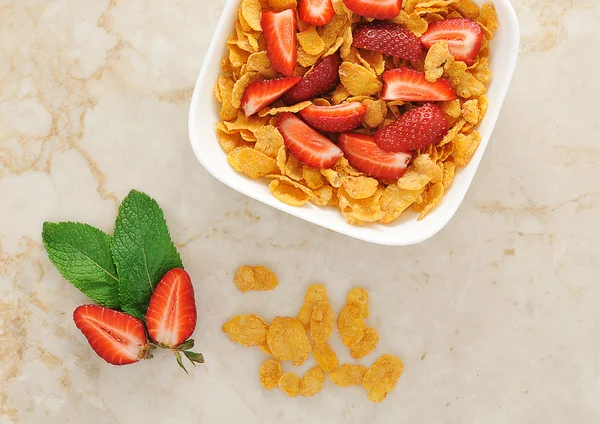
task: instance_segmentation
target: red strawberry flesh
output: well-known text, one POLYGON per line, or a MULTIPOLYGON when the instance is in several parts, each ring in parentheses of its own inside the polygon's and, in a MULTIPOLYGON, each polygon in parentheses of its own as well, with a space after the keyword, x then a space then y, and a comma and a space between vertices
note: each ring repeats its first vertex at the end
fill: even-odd
POLYGON ((248 85, 244 93, 241 106, 247 118, 275 101, 302 79, 299 75, 295 77, 292 77, 276 79, 264 81, 256 81, 248 85))
POLYGON ((391 56, 417 62, 423 60, 422 46, 417 37, 409 30, 405 29, 398 25, 392 23, 380 22, 373 22, 360 25, 354 30, 353 37, 353 45, 356 47, 379 52, 385 55, 391 56))
POLYGON ((344 154, 337 146, 324 136, 313 129, 292 113, 287 112, 279 115, 277 127, 284 139, 284 144, 302 163, 315 168, 328 168, 334 165, 344 154))
POLYGON ((330 91, 339 83, 339 69, 341 61, 338 55, 334 54, 326 58, 314 67, 314 69, 305 75, 299 83, 298 83, 283 96, 283 101, 287 104, 293 104, 314 98, 330 91))
POLYGON ((319 130, 327 132, 346 132, 351 131, 357 127, 362 123, 367 112, 367 106, 359 102, 351 102, 333 106, 319 106, 313 105, 301 111, 300 114, 305 121, 313 127, 319 130))
POLYGON ((125 365, 134 363, 148 356, 148 344, 143 324, 140 320, 125 313, 94 305, 83 305, 75 309, 73 316, 74 322, 87 339, 93 350, 103 359, 107 362, 114 365, 125 365))
POLYGON ((331 22, 336 14, 331 0, 300 0, 299 7, 299 17, 301 21, 312 24, 316 26, 322 26, 331 22))
POLYGON ((451 19, 440 21, 430 23, 427 31, 421 36, 420 40, 424 47, 428 49, 434 44, 439 41, 447 41, 449 52, 453 55, 456 60, 463 61, 470 67, 473 63, 481 47, 482 39, 482 30, 478 23, 470 19, 465 18, 463 19, 451 19))
POLYGON ((422 102, 433 101, 447 101, 456 99, 457 95, 448 81, 442 78, 432 83, 426 79, 424 73, 408 68, 398 68, 384 72, 383 76, 384 84, 382 99, 388 101, 398 100, 422 102))
POLYGON ((289 77, 293 75, 296 64, 297 56, 297 42, 296 35, 297 27, 296 14, 293 9, 288 9, 280 12, 264 11, 262 15, 261 25, 263 29, 266 44, 267 54, 275 70, 289 77))
POLYGON ((375 136, 377 143, 382 149, 395 152, 422 149, 432 144, 438 143, 448 131, 448 125, 443 112, 438 106, 430 103, 411 110, 402 115, 395 121, 377 131, 375 136))
POLYGON ((344 0, 346 7, 355 13, 363 17, 379 19, 383 20, 395 18, 399 13, 402 5, 402 0, 344 0))
POLYGON ((168 271, 157 285, 150 300, 146 316, 146 326, 151 339, 163 346, 170 347, 176 347, 188 339, 195 330, 197 317, 193 287, 189 275, 183 269, 177 268, 168 271))
POLYGON ((342 133, 337 142, 351 165, 361 171, 375 178, 386 179, 396 179, 403 176, 412 157, 411 152, 392 152, 381 149, 376 143, 374 137, 357 133, 342 133))

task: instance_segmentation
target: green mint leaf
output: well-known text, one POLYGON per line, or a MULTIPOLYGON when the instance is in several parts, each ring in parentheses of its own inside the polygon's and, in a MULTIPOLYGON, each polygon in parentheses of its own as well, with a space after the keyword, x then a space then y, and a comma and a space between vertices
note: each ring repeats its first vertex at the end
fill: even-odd
POLYGON ((111 246, 114 259, 119 277, 119 293, 122 309, 128 313, 144 320, 150 298, 155 287, 165 273, 173 268, 183 268, 180 257, 171 239, 163 213, 157 202, 145 194, 137 191, 132 190, 120 205, 115 228, 113 242, 111 246))
POLYGON ((117 273, 110 249, 111 237, 100 230, 86 224, 70 222, 52 223, 46 221, 43 225, 42 239, 50 260, 62 275, 66 279, 87 296, 100 305, 111 308, 120 308, 117 273))

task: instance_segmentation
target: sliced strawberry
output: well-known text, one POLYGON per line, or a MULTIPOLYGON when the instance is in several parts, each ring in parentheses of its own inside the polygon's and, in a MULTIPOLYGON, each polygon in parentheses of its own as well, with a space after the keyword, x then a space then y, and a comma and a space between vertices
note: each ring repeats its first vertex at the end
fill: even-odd
POLYGON ((385 55, 391 56, 417 62, 423 59, 422 46, 418 39, 413 32, 393 23, 381 22, 374 22, 360 25, 353 31, 353 45, 356 47, 379 52, 385 55))
POLYGON ((87 339, 93 350, 103 359, 107 362, 114 365, 125 365, 137 362, 141 359, 150 358, 149 352, 150 346, 147 340, 143 323, 136 318, 127 314, 96 305, 83 305, 74 310, 73 318, 76 325, 87 339))
POLYGON ((193 345, 193 340, 187 340, 195 330, 197 317, 193 287, 188 273, 184 269, 177 268, 168 271, 157 285, 151 297, 146 315, 146 325, 150 338, 161 346, 172 349, 180 366, 185 370, 181 358, 181 351, 195 366, 195 362, 204 363, 202 355, 188 351, 193 345))
POLYGON ((457 99, 457 95, 448 81, 442 78, 432 83, 426 79, 424 73, 408 68, 398 68, 383 72, 384 86, 382 99, 389 101, 396 100, 424 102, 429 101, 445 101, 457 99))
POLYGON ((288 77, 292 76, 296 65, 297 53, 297 42, 296 35, 297 27, 296 14, 293 9, 288 9, 280 12, 264 11, 262 15, 261 25, 263 30, 266 44, 267 55, 271 62, 274 69, 288 77))
POLYGON ((331 22, 336 14, 331 0, 300 0, 299 7, 299 17, 301 21, 312 24, 316 26, 322 26, 331 22))
POLYGON ((395 18, 399 13, 402 5, 402 0, 344 0, 345 5, 353 12, 363 17, 379 19, 383 20, 395 18))
POLYGON ((295 77, 291 77, 261 81, 256 81, 248 85, 244 93, 241 106, 247 118, 279 98, 303 78, 299 76, 295 77))
POLYGON ((395 121, 377 131, 376 136, 376 142, 382 149, 395 152, 422 149, 432 144, 438 143, 448 131, 448 125, 443 112, 441 108, 433 104, 429 103, 411 110, 402 115, 395 121))
POLYGON ((277 127, 284 139, 284 144, 302 163, 315 168, 328 168, 334 165, 343 155, 342 151, 333 143, 328 139, 313 129, 292 113, 287 112, 279 115, 277 127))
POLYGON ((381 149, 376 143, 374 137, 357 133, 342 133, 338 140, 339 147, 341 148, 350 164, 359 170, 375 178, 386 179, 396 179, 403 176, 412 157, 411 152, 392 152, 381 149))
POLYGON ((339 68, 341 64, 340 58, 336 53, 326 58, 314 67, 312 71, 303 76, 302 80, 286 93, 283 97, 285 104, 293 104, 308 100, 331 91, 339 82, 339 68))
POLYGON ((333 106, 319 106, 313 105, 301 111, 300 114, 305 121, 313 127, 319 130, 327 132, 343 132, 352 131, 362 123, 367 112, 367 106, 359 102, 351 102, 333 106))
POLYGON ((482 39, 482 31, 480 25, 471 19, 463 18, 461 19, 451 19, 433 22, 430 23, 428 29, 420 38, 421 42, 425 48, 429 48, 438 41, 447 41, 449 52, 453 55, 456 60, 463 61, 470 67, 473 63, 481 47, 482 39))

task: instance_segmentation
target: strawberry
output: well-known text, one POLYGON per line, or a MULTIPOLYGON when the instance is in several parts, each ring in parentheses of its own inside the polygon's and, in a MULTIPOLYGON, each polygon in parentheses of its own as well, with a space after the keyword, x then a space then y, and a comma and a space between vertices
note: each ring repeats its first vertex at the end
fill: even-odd
POLYGON ((297 42, 296 35, 297 27, 296 14, 293 9, 288 9, 280 12, 264 11, 262 15, 261 25, 263 30, 266 44, 267 55, 271 62, 274 69, 288 77, 292 76, 296 65, 297 55, 297 42))
POLYGON ((284 144, 302 163, 315 168, 328 168, 334 165, 343 155, 342 151, 333 143, 328 139, 313 129, 292 113, 287 112, 279 115, 277 123, 277 127, 284 139, 284 144))
POLYGON ((344 0, 346 7, 356 14, 364 17, 385 20, 394 18, 399 14, 402 4, 402 0, 344 0))
POLYGON ((457 99, 457 95, 447 80, 441 78, 434 82, 426 80, 425 73, 408 68, 398 68, 383 72, 384 86, 382 99, 389 101, 396 100, 424 102, 429 101, 445 101, 457 99))
POLYGON ((331 22, 336 14, 331 0, 300 0, 299 9, 298 11, 300 20, 304 22, 312 24, 316 26, 322 26, 331 22))
POLYGON ((137 362, 142 359, 152 358, 148 351, 153 347, 147 341, 143 323, 136 318, 127 314, 96 305, 82 305, 75 309, 73 316, 74 322, 87 339, 93 350, 103 359, 107 362, 114 365, 125 365, 137 362))
POLYGON ((417 62, 423 60, 422 46, 417 37, 409 30, 405 29, 398 25, 392 23, 382 22, 365 23, 358 26, 353 33, 353 43, 354 47, 380 52, 385 55, 391 56, 417 62))
POLYGON ((376 143, 374 137, 357 133, 342 133, 338 140, 339 147, 341 148, 350 164, 359 170, 375 178, 386 179, 396 179, 403 176, 412 157, 412 154, 408 152, 392 152, 381 149, 376 143))
POLYGON ((313 68, 313 70, 305 75, 302 80, 286 93, 283 97, 283 101, 287 104, 293 104, 307 100, 331 91, 339 82, 339 69, 341 61, 338 55, 334 54, 326 58, 313 68))
POLYGON ((402 115, 395 121, 377 131, 375 136, 377 143, 382 149, 395 152, 422 149, 431 144, 438 143, 448 131, 448 125, 443 112, 439 107, 431 103, 429 103, 411 110, 402 115))
POLYGON ((241 106, 246 116, 249 117, 261 109, 279 98, 287 91, 300 81, 303 77, 297 76, 295 77, 291 77, 275 79, 264 81, 256 81, 248 85, 244 93, 241 106))
POLYGON ((156 287, 151 297, 146 315, 146 325, 150 338, 162 347, 170 348, 175 353, 178 364, 185 370, 181 358, 182 351, 195 367, 195 362, 204 363, 202 355, 187 350, 193 347, 194 341, 189 338, 195 330, 197 317, 193 287, 189 276, 186 271, 180 268, 175 268, 166 273, 156 287))
POLYGON ((359 102, 351 102, 333 106, 319 106, 313 105, 301 111, 300 114, 305 121, 313 127, 319 130, 327 132, 344 132, 351 131, 357 127, 362 123, 367 112, 367 106, 359 102))
POLYGON ((428 49, 434 44, 439 41, 446 41, 450 52, 456 60, 463 61, 470 67, 473 63, 481 47, 482 37, 482 30, 478 23, 470 19, 464 18, 462 19, 451 19, 440 21, 430 23, 427 31, 421 36, 420 40, 424 47, 428 49))

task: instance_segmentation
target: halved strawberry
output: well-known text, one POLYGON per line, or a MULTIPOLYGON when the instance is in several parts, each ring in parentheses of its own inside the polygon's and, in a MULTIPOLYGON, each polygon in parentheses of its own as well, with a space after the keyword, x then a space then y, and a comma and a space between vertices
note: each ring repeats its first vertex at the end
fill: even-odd
POLYGON ((149 351, 151 347, 147 340, 143 323, 138 319, 125 313, 116 311, 96 305, 82 305, 75 309, 73 316, 74 322, 87 339, 93 350, 103 359, 107 362, 114 365, 125 365, 137 362, 141 359, 151 358, 149 351))
POLYGON ((392 152, 381 149, 376 143, 374 137, 357 133, 342 133, 338 140, 339 147, 341 148, 350 164, 359 170, 375 178, 388 179, 396 179, 403 176, 412 157, 411 152, 392 152))
POLYGON ((457 95, 448 81, 442 78, 432 83, 426 79, 424 73, 408 68, 396 68, 383 73, 384 85, 382 99, 389 101, 396 100, 424 102, 429 101, 445 101, 457 99, 457 95))
POLYGON ((423 59, 422 46, 418 39, 413 32, 393 23, 381 22, 374 22, 360 25, 353 31, 353 46, 359 48, 380 52, 386 55, 417 62, 423 59))
POLYGON ((375 136, 377 143, 382 149, 395 152, 422 149, 432 144, 438 143, 448 131, 448 125, 443 112, 441 108, 433 104, 429 103, 411 110, 403 114, 395 121, 377 131, 375 136))
POLYGON ((333 106, 319 106, 313 105, 301 111, 300 114, 305 121, 313 127, 319 130, 327 132, 343 132, 352 131, 362 123, 367 112, 367 106, 359 102, 351 102, 333 106))
POLYGON ((279 98, 303 78, 299 76, 295 77, 291 77, 275 79, 264 81, 256 81, 248 85, 244 93, 241 106, 247 118, 279 98))
POLYGON ((338 84, 340 79, 339 74, 339 68, 341 64, 341 60, 337 53, 326 58, 314 67, 313 70, 303 76, 302 80, 298 83, 283 96, 283 101, 287 104, 293 104, 314 98, 330 91, 338 84))
POLYGON ((280 12, 264 11, 262 15, 261 25, 263 30, 266 44, 267 55, 271 62, 274 69, 288 77, 292 76, 296 65, 297 53, 297 42, 296 35, 297 27, 296 14, 293 9, 288 9, 280 12))
POLYGON ((175 354, 179 365, 185 370, 181 358, 181 351, 195 367, 195 362, 204 363, 203 355, 188 351, 194 344, 193 340, 187 340, 195 330, 197 317, 193 287, 188 273, 184 269, 177 268, 168 271, 157 285, 151 297, 146 315, 146 325, 150 338, 161 346, 171 349, 175 354))
POLYGON ((335 11, 331 0, 300 0, 298 12, 301 21, 312 24, 316 26, 322 26, 331 22, 335 15, 335 11))
POLYGON ((379 19, 383 20, 395 18, 399 13, 402 5, 402 0, 344 0, 345 5, 353 12, 363 17, 379 19))
POLYGON ((480 25, 476 22, 467 18, 451 19, 433 22, 430 23, 428 29, 420 38, 422 44, 428 49, 434 44, 439 41, 447 41, 449 52, 453 55, 456 60, 463 61, 470 67, 473 63, 481 47, 482 39, 482 31, 480 25))
POLYGON ((284 144, 302 163, 315 168, 328 168, 334 165, 343 155, 342 151, 333 143, 328 139, 313 129, 292 113, 287 112, 279 115, 277 127, 284 139, 284 144))

